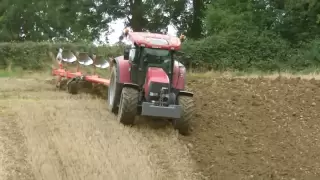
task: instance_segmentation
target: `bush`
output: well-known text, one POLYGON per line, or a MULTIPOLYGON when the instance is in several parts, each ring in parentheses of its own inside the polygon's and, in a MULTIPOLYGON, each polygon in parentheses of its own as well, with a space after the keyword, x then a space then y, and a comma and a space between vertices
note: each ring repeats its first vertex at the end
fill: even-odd
MULTIPOLYGON (((310 42, 309 38, 302 41, 290 41, 280 36, 281 31, 276 30, 278 26, 284 27, 283 25, 284 21, 278 19, 278 14, 282 13, 271 8, 266 9, 266 2, 258 1, 216 0, 215 2, 207 6, 206 15, 204 19, 204 33, 206 37, 200 40, 188 40, 183 44, 182 53, 179 58, 188 66, 192 65, 193 68, 202 68, 224 71, 224 70, 245 71, 260 71, 264 72, 288 70, 289 71, 304 71, 307 69, 317 69, 320 65, 320 38, 314 40, 310 42)), ((296 31, 295 26, 285 26, 285 31, 296 31)), ((308 36, 313 38, 313 35, 307 33, 308 36)), ((288 39, 296 39, 296 37, 291 37, 288 39)))
POLYGON ((194 68, 205 67, 210 70, 218 70, 222 71, 227 70, 248 71, 253 70, 257 70, 265 72, 287 70, 297 71, 309 68, 320 67, 320 46, 319 39, 309 44, 302 45, 299 49, 291 47, 289 43, 273 33, 269 32, 248 31, 244 32, 245 31, 233 31, 210 36, 204 39, 197 41, 190 40, 184 43, 182 48, 183 54, 181 58, 188 65, 192 64, 194 68))
POLYGON ((121 55, 122 51, 119 46, 99 46, 97 47, 93 45, 76 44, 64 43, 59 43, 53 44, 44 42, 40 43, 36 42, 26 42, 22 43, 0 43, 0 52, 1 56, 0 63, 0 68, 15 67, 20 67, 24 69, 41 69, 45 67, 49 63, 51 63, 51 59, 49 55, 50 52, 56 55, 59 47, 63 47, 63 48, 72 50, 73 51, 82 51, 92 53, 97 53, 106 57, 115 56, 121 55))
MULTIPOLYGON (((320 39, 316 39, 310 43, 297 45, 293 48, 288 42, 269 32, 258 33, 257 31, 248 31, 236 30, 213 35, 197 41, 192 40, 188 40, 183 44, 182 49, 183 54, 178 57, 188 68, 192 63, 192 67, 197 69, 216 70, 222 71, 226 70, 245 71, 249 71, 256 70, 266 72, 283 70, 300 71, 319 68, 320 64, 320 39)), ((53 44, 49 43, 26 42, 22 43, 0 43, 0 52, 1 56, 0 63, 0 69, 11 67, 19 67, 23 69, 36 70, 42 69, 52 62, 49 53, 56 54, 59 47, 76 51, 85 51, 91 53, 96 53, 108 57, 121 55, 123 49, 119 46, 99 46, 79 44, 59 43, 53 44)))

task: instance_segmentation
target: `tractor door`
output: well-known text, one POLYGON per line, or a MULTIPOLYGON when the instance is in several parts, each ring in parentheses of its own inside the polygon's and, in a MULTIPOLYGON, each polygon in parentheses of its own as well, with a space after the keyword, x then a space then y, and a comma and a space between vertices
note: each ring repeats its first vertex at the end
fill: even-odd
POLYGON ((138 79, 139 75, 138 77, 139 71, 139 51, 140 53, 139 47, 132 45, 129 53, 129 61, 131 65, 130 71, 131 79, 132 83, 134 83, 138 84, 138 79))

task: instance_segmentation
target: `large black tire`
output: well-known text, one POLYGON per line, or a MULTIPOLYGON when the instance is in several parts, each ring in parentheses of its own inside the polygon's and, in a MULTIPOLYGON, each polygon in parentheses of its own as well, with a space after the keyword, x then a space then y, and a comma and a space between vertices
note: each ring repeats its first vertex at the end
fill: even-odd
POLYGON ((125 125, 133 125, 135 120, 135 117, 137 113, 138 102, 139 96, 139 91, 135 89, 128 87, 124 87, 122 90, 120 101, 119 110, 117 118, 118 121, 125 125))
POLYGON ((178 130, 181 135, 189 135, 191 132, 191 123, 193 116, 194 118, 195 106, 193 98, 194 97, 186 96, 178 96, 178 102, 180 106, 181 104, 182 109, 181 116, 179 119, 175 119, 173 120, 173 124, 174 128, 178 130))
POLYGON ((108 107, 111 112, 116 114, 118 111, 118 105, 120 100, 121 92, 121 88, 118 82, 117 81, 118 77, 116 65, 115 65, 112 67, 110 79, 110 84, 108 88, 108 97, 107 103, 108 101, 108 107))
POLYGON ((72 94, 75 95, 73 94, 78 94, 79 89, 79 85, 75 80, 71 80, 71 81, 67 83, 67 89, 68 93, 72 94))

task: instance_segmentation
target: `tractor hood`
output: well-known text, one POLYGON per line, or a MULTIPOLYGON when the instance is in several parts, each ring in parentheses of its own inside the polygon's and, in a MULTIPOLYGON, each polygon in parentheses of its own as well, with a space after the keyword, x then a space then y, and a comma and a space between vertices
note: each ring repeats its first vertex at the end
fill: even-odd
POLYGON ((166 73, 162 68, 154 67, 149 67, 147 71, 146 78, 146 82, 153 81, 151 82, 165 83, 169 83, 169 79, 166 73))
POLYGON ((161 68, 155 67, 149 67, 146 74, 146 80, 144 85, 145 95, 148 96, 150 89, 151 86, 153 86, 153 90, 155 87, 158 92, 153 92, 155 93, 159 93, 160 89, 163 87, 168 87, 170 82, 169 78, 165 71, 161 68), (157 86, 158 88, 156 88, 157 86))

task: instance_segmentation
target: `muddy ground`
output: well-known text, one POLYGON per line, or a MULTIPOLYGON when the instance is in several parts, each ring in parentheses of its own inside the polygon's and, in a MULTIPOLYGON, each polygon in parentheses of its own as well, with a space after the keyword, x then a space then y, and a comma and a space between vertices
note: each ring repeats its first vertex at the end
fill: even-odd
POLYGON ((315 80, 287 79, 241 79, 203 77, 201 78, 191 78, 188 83, 188 88, 197 93, 195 97, 197 112, 193 122, 194 127, 192 136, 183 137, 177 134, 170 125, 155 126, 141 118, 135 127, 124 127, 116 121, 114 116, 108 113, 105 100, 86 94, 73 96, 63 92, 54 90, 53 85, 42 80, 24 79, 0 79, 0 179, 117 179, 121 180, 186 179, 290 179, 320 179, 320 144, 319 140, 320 102, 320 82, 315 80))
POLYGON ((208 78, 204 79, 194 79, 189 82, 189 86, 196 94, 195 98, 197 103, 197 114, 195 118, 196 124, 193 135, 189 137, 181 137, 182 140, 189 144, 191 156, 197 162, 198 170, 211 179, 306 179, 320 179, 320 130, 320 81, 312 80, 302 80, 298 78, 288 79, 283 78, 273 79, 247 79, 208 78))

